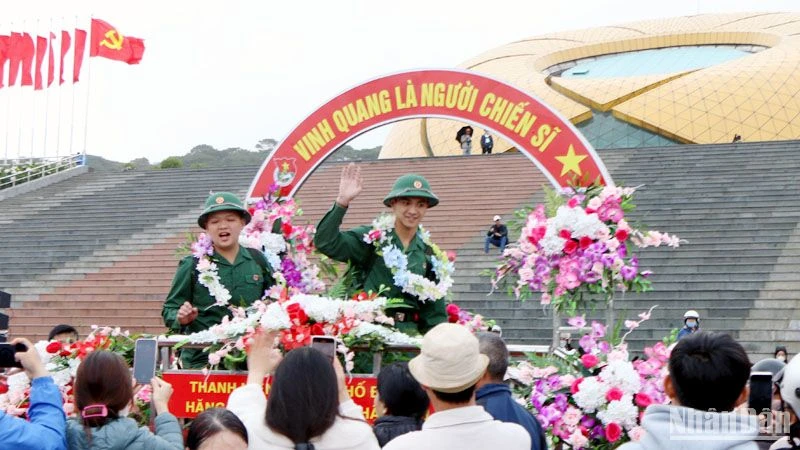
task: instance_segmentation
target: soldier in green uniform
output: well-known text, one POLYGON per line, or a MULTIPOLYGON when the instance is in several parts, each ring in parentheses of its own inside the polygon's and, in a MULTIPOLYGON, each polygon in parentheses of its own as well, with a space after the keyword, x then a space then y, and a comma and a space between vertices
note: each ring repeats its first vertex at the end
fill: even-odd
MULTIPOLYGON (((349 163, 342 171, 338 196, 333 206, 318 224, 314 240, 315 245, 320 252, 337 261, 348 262, 356 275, 356 288, 377 293, 382 286, 389 289, 383 295, 391 300, 386 312, 393 318, 398 329, 412 335, 423 334, 436 325, 447 320, 444 298, 424 301, 410 293, 406 293, 396 281, 391 269, 387 267, 384 258, 376 254, 376 247, 364 241, 364 236, 371 230, 371 226, 362 226, 343 232, 339 230, 350 202, 362 191, 362 182, 359 167, 349 163)), ((439 200, 424 177, 412 173, 398 178, 383 203, 390 208, 395 217, 394 228, 387 234, 392 243, 407 256, 409 272, 421 275, 430 280, 436 281, 432 259, 432 250, 419 233, 419 226, 428 208, 436 206, 439 200)))
MULTIPOLYGON (((230 305, 246 306, 263 297, 265 290, 275 283, 265 257, 260 251, 239 246, 239 233, 252 218, 241 202, 233 193, 222 192, 212 194, 207 199, 204 210, 198 219, 198 225, 205 230, 213 243, 213 254, 208 258, 216 265, 220 283, 230 292, 230 305)), ((167 327, 176 333, 187 334, 204 330, 221 322, 223 317, 230 314, 228 308, 214 305, 216 300, 209 290, 198 281, 197 259, 190 255, 180 261, 168 295, 162 309, 162 316, 167 327)), ((208 364, 207 355, 199 349, 185 349, 180 352, 183 368, 201 368, 208 364)))

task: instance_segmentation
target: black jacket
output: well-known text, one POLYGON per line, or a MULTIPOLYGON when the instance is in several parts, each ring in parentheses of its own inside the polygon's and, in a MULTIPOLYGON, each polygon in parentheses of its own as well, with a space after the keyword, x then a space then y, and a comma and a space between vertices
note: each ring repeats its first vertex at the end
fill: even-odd
POLYGON ((373 426, 373 431, 379 443, 380 447, 384 447, 388 442, 397 437, 410 432, 420 430, 423 422, 415 418, 404 416, 384 416, 377 419, 373 426))

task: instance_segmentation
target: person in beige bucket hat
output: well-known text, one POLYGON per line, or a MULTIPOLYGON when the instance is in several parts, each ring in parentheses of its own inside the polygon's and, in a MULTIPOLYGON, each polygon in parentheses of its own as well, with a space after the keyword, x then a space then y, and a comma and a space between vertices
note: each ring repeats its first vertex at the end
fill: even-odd
POLYGON ((416 449, 459 450, 494 448, 508 450, 528 450, 532 447, 530 435, 519 424, 498 422, 475 402, 475 386, 486 372, 490 360, 487 356, 480 353, 478 340, 468 329, 458 324, 442 323, 431 329, 423 338, 420 354, 409 362, 409 369, 412 375, 423 387, 430 400, 435 412, 425 421, 421 430, 402 435, 389 442, 383 449, 394 450, 416 449))
POLYGON ((488 356, 480 354, 478 340, 464 327, 460 325, 447 323, 433 328, 423 339, 422 352, 409 362, 409 369, 414 377, 421 384, 439 392, 450 393, 457 393, 475 385, 485 372, 489 362, 488 356))

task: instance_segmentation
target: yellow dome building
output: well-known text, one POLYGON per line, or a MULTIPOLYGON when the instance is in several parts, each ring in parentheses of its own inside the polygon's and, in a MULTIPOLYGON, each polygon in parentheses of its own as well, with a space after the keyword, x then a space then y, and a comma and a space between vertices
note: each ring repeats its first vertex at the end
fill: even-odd
MULTIPOLYGON (((744 141, 766 141, 800 139, 800 13, 741 13, 705 15, 654 20, 582 30, 555 33, 522 40, 485 52, 459 66, 506 81, 538 97, 573 122, 595 148, 647 147, 692 143, 729 143, 738 135, 744 141)), ((391 129, 380 154, 381 158, 440 156, 462 154, 454 135, 465 123, 443 119, 417 119, 397 123, 391 129)), ((493 153, 513 150, 513 146, 492 132, 495 142, 493 153)), ((484 130, 475 126, 472 153, 480 153, 479 137, 484 130)))

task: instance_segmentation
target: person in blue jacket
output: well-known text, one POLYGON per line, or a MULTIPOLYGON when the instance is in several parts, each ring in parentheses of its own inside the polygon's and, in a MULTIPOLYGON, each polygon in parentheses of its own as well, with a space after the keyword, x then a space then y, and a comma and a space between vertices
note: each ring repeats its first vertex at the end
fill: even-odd
POLYGON ((504 383, 504 377, 508 367, 509 359, 509 353, 506 345, 498 333, 491 332, 477 333, 480 353, 488 356, 489 362, 484 376, 478 381, 475 395, 477 404, 482 406, 495 420, 520 424, 531 435, 531 450, 547 450, 545 435, 539 422, 530 412, 512 398, 510 387, 504 383))
POLYGON ((66 418, 63 410, 62 395, 52 378, 43 366, 39 354, 28 339, 19 338, 12 341, 12 345, 23 344, 28 350, 15 352, 15 359, 21 364, 27 375, 31 379, 30 400, 27 413, 29 421, 0 412, 0 449, 31 450, 63 450, 67 449, 66 440, 66 418))

